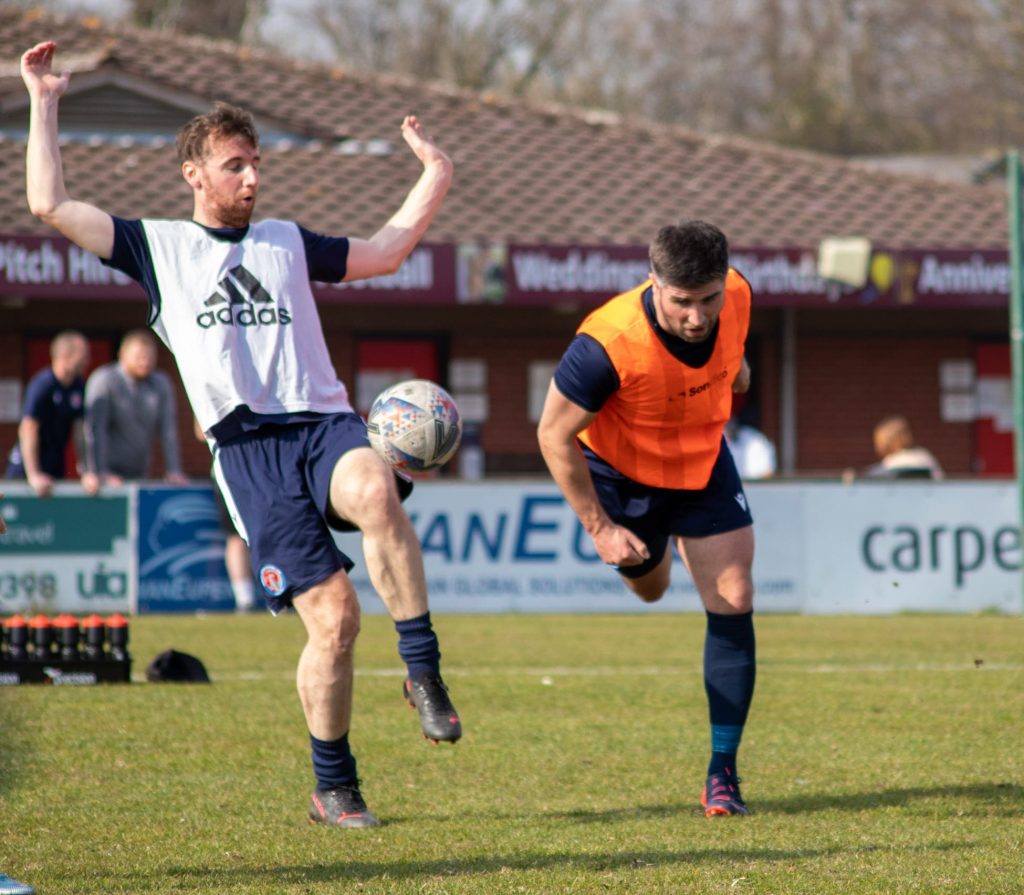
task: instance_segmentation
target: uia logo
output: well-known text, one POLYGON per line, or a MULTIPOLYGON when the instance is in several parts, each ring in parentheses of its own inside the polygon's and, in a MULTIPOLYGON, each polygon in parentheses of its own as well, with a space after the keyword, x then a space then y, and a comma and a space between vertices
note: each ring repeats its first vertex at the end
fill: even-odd
POLYGON ((218 324, 243 327, 291 324, 292 318, 287 309, 274 307, 273 299, 257 278, 242 265, 237 265, 218 284, 218 289, 204 302, 204 306, 210 309, 199 314, 196 319, 199 326, 208 329, 218 324))

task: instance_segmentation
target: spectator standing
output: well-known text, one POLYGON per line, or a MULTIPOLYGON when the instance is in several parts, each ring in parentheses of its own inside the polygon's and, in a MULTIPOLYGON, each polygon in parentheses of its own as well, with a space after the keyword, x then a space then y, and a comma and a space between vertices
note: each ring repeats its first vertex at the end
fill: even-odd
MULTIPOLYGON (((86 452, 83 434, 84 396, 85 383, 82 377, 89 363, 89 345, 84 336, 77 331, 67 330, 56 335, 50 346, 51 364, 31 379, 28 385, 16 443, 9 454, 6 477, 13 479, 25 478, 38 496, 44 497, 50 494, 55 481, 66 477, 65 456, 69 440, 74 436, 79 469, 86 470, 86 452)), ((81 480, 87 493, 94 494, 98 487, 97 477, 83 470, 81 480)))
POLYGON ((118 486, 125 481, 147 478, 150 473, 153 443, 160 438, 167 482, 180 485, 188 482, 182 472, 173 389, 169 376, 156 368, 157 348, 155 339, 148 330, 132 330, 125 335, 120 345, 117 361, 98 368, 89 378, 85 392, 87 445, 89 454, 89 469, 98 475, 103 484, 118 486))

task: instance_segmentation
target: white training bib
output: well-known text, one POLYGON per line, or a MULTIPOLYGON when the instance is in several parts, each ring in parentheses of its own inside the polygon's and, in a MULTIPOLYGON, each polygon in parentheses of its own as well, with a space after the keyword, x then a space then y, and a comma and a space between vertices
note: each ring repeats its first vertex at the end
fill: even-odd
POLYGON ((161 302, 151 326, 175 356, 188 398, 204 432, 243 404, 259 415, 307 411, 329 413, 353 411, 344 385, 339 380, 331 362, 309 282, 304 245, 298 227, 292 222, 269 220, 253 224, 240 242, 219 241, 194 222, 143 220, 143 225, 152 260, 161 302))

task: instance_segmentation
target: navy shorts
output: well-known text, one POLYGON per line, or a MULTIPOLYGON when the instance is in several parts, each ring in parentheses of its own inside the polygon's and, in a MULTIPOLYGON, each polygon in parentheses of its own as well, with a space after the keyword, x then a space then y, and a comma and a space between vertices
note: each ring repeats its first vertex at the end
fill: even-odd
POLYGON ((214 479, 213 486, 213 494, 218 516, 218 522, 222 532, 229 537, 237 534, 234 522, 231 517, 231 513, 224 499, 218 482, 214 479))
MULTIPOLYGON (((312 422, 268 426, 215 447, 213 471, 237 531, 248 542, 253 570, 272 612, 276 613, 291 604, 292 598, 340 571, 352 569, 354 562, 337 547, 329 530, 352 531, 356 528, 329 511, 329 484, 338 459, 350 450, 369 446, 364 420, 354 413, 340 413, 312 422)), ((412 482, 396 475, 402 500, 411 492, 412 482)))
POLYGON ((753 521, 742 485, 731 454, 724 442, 706 487, 699 490, 664 489, 640 484, 616 471, 592 454, 588 459, 592 479, 601 504, 614 522, 632 531, 645 541, 651 556, 642 564, 615 568, 623 577, 638 578, 655 569, 662 560, 670 537, 704 537, 728 532, 751 525, 753 521))

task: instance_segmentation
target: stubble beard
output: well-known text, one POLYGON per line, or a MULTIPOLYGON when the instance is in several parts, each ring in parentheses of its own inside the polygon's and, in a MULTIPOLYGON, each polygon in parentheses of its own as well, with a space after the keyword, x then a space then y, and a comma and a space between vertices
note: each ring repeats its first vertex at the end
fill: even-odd
POLYGON ((221 207, 218 211, 218 216, 225 227, 240 229, 248 226, 250 222, 254 209, 256 203, 246 205, 239 203, 234 203, 221 207))
POLYGON ((248 227, 255 207, 255 195, 249 205, 233 198, 212 195, 212 190, 207 196, 207 217, 217 221, 220 227, 239 229, 248 227))

